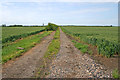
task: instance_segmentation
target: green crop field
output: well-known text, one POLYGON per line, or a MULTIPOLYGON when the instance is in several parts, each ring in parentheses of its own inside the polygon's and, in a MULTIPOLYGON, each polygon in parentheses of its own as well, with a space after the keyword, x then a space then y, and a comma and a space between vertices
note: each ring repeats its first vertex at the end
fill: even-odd
POLYGON ((118 40, 118 27, 64 27, 64 29, 66 29, 72 33, 75 33, 83 35, 87 37, 94 37, 100 39, 104 38, 105 39, 112 42, 117 42, 118 40))
POLYGON ((39 32, 44 29, 46 28, 43 27, 2 27, 2 42, 5 43, 9 41, 15 41, 17 39, 25 37, 30 35, 35 34, 39 32))
POLYGON ((97 46, 98 52, 98 53, 108 57, 110 57, 115 54, 118 53, 119 53, 118 37, 118 27, 64 27, 62 28, 64 32, 70 35, 77 37, 79 37, 80 40, 93 45, 97 46))

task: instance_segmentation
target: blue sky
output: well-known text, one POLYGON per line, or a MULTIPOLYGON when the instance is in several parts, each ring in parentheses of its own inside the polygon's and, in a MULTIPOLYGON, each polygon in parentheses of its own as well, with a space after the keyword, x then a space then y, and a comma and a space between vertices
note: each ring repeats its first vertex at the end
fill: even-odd
POLYGON ((14 24, 33 25, 38 24, 40 25, 44 23, 47 24, 49 22, 55 23, 58 24, 63 24, 80 25, 118 25, 118 4, 114 2, 5 2, 1 4, 1 12, 3 13, 0 13, 2 17, 2 22, 1 20, 0 24, 14 24))

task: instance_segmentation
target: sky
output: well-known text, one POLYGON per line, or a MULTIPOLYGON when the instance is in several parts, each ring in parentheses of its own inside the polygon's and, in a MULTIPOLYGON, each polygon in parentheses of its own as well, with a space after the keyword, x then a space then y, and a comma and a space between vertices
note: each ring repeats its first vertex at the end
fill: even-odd
POLYGON ((13 0, 8 0, 10 1, 4 0, 4 2, 1 2, 0 9, 0 16, 1 14, 0 20, 0 24, 5 24, 9 25, 14 24, 31 25, 42 25, 43 23, 46 24, 49 22, 50 22, 61 25, 113 25, 117 26, 118 24, 118 3, 111 0, 111 2, 82 2, 75 0, 77 2, 67 1, 66 2, 61 0, 59 1, 54 1, 52 0, 48 2, 49 1, 41 1, 41 2, 37 0, 33 1, 31 0, 27 2, 21 1, 21 2, 13 0))

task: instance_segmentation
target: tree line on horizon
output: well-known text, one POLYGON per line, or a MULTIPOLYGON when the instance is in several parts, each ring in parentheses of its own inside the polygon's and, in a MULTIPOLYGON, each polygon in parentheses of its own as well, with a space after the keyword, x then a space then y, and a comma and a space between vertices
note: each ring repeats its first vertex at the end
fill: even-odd
MULTIPOLYGON (((53 25, 53 23, 48 23, 48 25, 44 25, 44 24, 40 26, 40 25, 17 25, 15 24, 15 25, 9 25, 9 26, 6 25, 6 24, 2 24, 1 27, 47 27, 49 25, 50 26, 52 24, 53 25)), ((86 25, 56 25, 55 23, 54 25, 56 25, 56 26, 60 26, 60 27, 115 27, 115 26, 112 25, 108 25, 106 26, 106 25, 104 26, 104 25, 101 25, 101 26, 86 26, 86 25)), ((116 27, 118 27, 116 26, 116 27)))

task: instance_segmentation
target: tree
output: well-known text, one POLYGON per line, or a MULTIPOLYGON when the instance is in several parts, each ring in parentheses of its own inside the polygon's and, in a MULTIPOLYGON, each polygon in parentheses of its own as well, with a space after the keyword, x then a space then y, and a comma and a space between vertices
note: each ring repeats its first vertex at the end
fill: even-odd
POLYGON ((6 24, 2 24, 2 27, 6 27, 6 24))
POLYGON ((46 29, 47 31, 52 30, 54 31, 57 30, 58 26, 57 25, 52 23, 48 23, 48 26, 47 24, 46 29))

